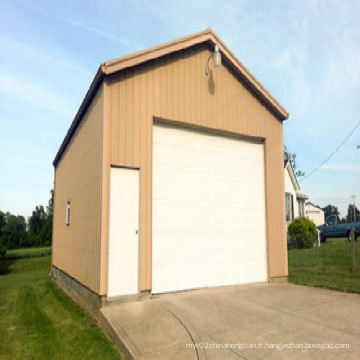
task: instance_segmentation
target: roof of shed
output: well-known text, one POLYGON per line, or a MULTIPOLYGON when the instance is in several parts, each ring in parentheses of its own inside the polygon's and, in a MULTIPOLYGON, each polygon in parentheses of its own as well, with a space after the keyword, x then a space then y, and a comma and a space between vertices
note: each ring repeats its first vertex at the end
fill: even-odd
POLYGON ((178 51, 184 50, 201 43, 208 43, 213 46, 218 45, 223 59, 228 65, 232 67, 241 78, 249 87, 268 107, 280 121, 286 120, 289 114, 285 108, 280 104, 236 57, 226 46, 210 28, 201 32, 187 36, 141 51, 112 60, 105 62, 100 66, 80 107, 63 141, 53 162, 55 167, 66 148, 91 101, 95 93, 102 82, 103 78, 108 75, 139 65, 148 61, 154 60, 178 51))

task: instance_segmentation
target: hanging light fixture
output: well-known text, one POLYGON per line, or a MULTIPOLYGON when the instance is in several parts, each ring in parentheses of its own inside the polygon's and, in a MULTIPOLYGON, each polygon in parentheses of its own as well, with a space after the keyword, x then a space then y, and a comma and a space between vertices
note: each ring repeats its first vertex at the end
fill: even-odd
POLYGON ((220 66, 221 64, 221 53, 220 53, 218 45, 216 43, 214 50, 214 51, 209 57, 207 61, 206 71, 205 74, 208 75, 209 73, 209 62, 211 58, 213 59, 213 63, 215 67, 220 66))

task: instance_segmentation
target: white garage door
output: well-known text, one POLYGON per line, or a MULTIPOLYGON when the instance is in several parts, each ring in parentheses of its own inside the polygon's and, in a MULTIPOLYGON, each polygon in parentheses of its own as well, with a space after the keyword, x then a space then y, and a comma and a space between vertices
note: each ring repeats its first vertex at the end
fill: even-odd
POLYGON ((154 125, 153 132, 153 274, 152 293, 167 292, 204 287, 260 282, 267 281, 264 170, 264 151, 262 143, 215 135, 200 131, 160 125, 154 125))

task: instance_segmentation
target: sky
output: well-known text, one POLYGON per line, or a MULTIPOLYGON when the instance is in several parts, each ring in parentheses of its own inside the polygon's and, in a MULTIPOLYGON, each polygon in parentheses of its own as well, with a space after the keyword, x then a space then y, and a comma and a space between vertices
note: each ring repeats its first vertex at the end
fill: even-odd
MULTIPOLYGON (((317 167, 339 146, 360 121, 360 0, 290 0, 184 1, 130 1, 67 1, 0 0, 0 210, 28 217, 37 204, 47 205, 54 176, 52 162, 63 139, 100 64, 105 61, 203 30, 210 27, 289 112, 291 116, 284 123, 284 142, 290 151, 297 154, 298 167, 307 174, 317 167)), ((301 192, 308 195, 311 201, 323 207, 330 203, 338 206, 342 216, 346 214, 351 195, 355 193, 357 206, 360 207, 360 150, 360 126, 353 133, 330 160, 307 178, 300 180, 301 192)))

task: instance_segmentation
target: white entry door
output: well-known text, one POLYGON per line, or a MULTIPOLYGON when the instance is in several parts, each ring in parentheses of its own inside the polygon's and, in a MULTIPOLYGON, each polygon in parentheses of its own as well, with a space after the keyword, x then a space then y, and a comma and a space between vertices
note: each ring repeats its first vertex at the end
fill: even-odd
POLYGON ((110 204, 109 239, 108 278, 108 297, 133 294, 138 293, 139 243, 139 170, 133 169, 112 167, 110 178, 110 204))
POLYGON ((204 287, 260 282, 267 281, 266 239, 264 162, 264 145, 259 141, 214 135, 203 131, 185 129, 180 127, 154 125, 153 132, 153 268, 153 293, 157 293, 204 287))

